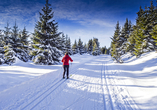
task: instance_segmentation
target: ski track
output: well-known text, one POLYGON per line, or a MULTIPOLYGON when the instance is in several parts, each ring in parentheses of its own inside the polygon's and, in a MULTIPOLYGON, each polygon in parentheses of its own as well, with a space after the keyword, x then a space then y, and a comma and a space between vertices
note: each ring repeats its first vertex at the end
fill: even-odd
POLYGON ((110 72, 109 74, 108 70, 109 72, 108 66, 106 66, 107 62, 105 62, 105 73, 104 71, 105 76, 105 80, 108 90, 107 88, 108 92, 108 93, 110 97, 109 99, 110 99, 111 110, 139 110, 139 108, 136 104, 132 97, 130 95, 128 91, 127 92, 127 88, 123 87, 123 88, 118 86, 116 83, 119 82, 121 82, 121 84, 124 84, 125 82, 116 78, 117 75, 118 77, 118 73, 119 71, 114 72, 110 72), (116 77, 113 77, 114 76, 116 77))
MULTIPOLYGON (((23 99, 18 102, 17 103, 10 106, 4 109, 7 110, 13 109, 24 110, 31 110, 33 109, 39 104, 54 91, 66 81, 66 79, 60 79, 62 78, 62 74, 59 74, 58 76, 52 83, 48 84, 44 87, 41 88, 45 88, 49 88, 45 90, 46 89, 44 89, 41 91, 37 93, 36 94, 36 95, 29 99, 30 100, 26 103, 23 103, 22 101, 23 99)), ((74 70, 72 70, 72 73, 74 73, 77 71, 74 72, 74 70)))
POLYGON ((106 68, 104 67, 106 67, 104 63, 102 65, 102 85, 104 86, 102 86, 104 94, 105 94, 104 99, 105 105, 104 103, 105 107, 105 110, 114 110, 113 104, 111 96, 110 89, 109 89, 106 75, 106 68))
POLYGON ((59 74, 54 81, 51 82, 42 86, 40 91, 33 92, 33 93, 30 98, 30 93, 21 99, 5 108, 4 110, 41 110, 39 109, 46 110, 51 110, 53 107, 53 110, 139 110, 139 109, 132 97, 129 94, 129 93, 125 87, 119 87, 116 83, 116 82, 120 82, 124 84, 125 82, 121 81, 115 77, 117 76, 119 71, 113 72, 109 72, 109 69, 107 65, 109 57, 107 56, 101 56, 102 61, 99 61, 99 62, 95 59, 91 58, 85 61, 81 61, 83 62, 75 65, 70 68, 70 79, 61 79, 62 77, 62 73, 59 74), (91 78, 89 74, 93 75, 91 78), (94 70, 91 69, 95 66, 94 70), (89 64, 93 64, 92 66, 89 64), (81 72, 84 71, 84 73, 81 72), (62 100, 63 97, 63 102, 62 100))

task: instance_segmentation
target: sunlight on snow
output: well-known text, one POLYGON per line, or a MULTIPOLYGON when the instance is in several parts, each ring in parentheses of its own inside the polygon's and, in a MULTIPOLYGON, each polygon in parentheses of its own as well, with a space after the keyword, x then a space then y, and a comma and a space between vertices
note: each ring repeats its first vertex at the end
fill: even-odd
POLYGON ((85 63, 85 65, 102 65, 102 63, 98 62, 93 62, 89 63, 85 63))
POLYGON ((76 73, 72 80, 69 80, 69 82, 67 84, 68 87, 71 88, 79 90, 84 91, 95 93, 102 93, 102 91, 101 78, 90 77, 81 75, 76 75, 76 73))
POLYGON ((157 70, 157 66, 152 66, 154 67, 146 67, 142 69, 144 70, 138 71, 132 71, 134 70, 129 71, 123 70, 119 70, 120 72, 131 73, 148 73, 149 71, 149 73, 153 72, 154 74, 154 70, 156 72, 155 70, 157 70))
POLYGON ((33 68, 29 67, 31 68, 25 67, 16 66, 12 66, 8 67, 10 66, 6 66, 4 67, 0 67, 0 71, 1 69, 0 74, 5 72, 2 72, 5 71, 6 72, 7 70, 9 74, 23 74, 33 76, 41 76, 41 75, 55 71, 56 71, 58 70, 46 69, 33 68))
POLYGON ((100 73, 102 71, 98 70, 93 70, 84 68, 80 68, 77 70, 84 70, 89 71, 96 72, 100 73))

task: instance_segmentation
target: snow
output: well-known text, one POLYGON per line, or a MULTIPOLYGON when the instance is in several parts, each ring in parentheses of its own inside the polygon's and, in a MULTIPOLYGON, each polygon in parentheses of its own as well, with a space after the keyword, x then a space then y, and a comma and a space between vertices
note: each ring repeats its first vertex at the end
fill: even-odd
POLYGON ((62 79, 62 72, 63 74, 62 64, 45 66, 43 65, 36 65, 31 62, 25 63, 16 58, 16 63, 10 66, 6 65, 1 65, 0 68, 0 110, 64 110, 133 110, 157 110, 157 52, 150 52, 149 53, 143 54, 140 58, 132 57, 128 54, 123 57, 124 63, 120 64, 113 62, 110 56, 107 55, 93 56, 87 54, 81 55, 77 54, 70 57, 75 61, 72 63, 70 63, 70 79, 62 79))

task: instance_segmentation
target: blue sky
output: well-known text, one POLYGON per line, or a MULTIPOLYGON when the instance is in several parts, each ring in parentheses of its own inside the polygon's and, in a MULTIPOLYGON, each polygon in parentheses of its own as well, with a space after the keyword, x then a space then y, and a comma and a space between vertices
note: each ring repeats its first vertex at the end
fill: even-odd
MULTIPOLYGON (((75 38, 78 42, 79 37, 85 43, 87 43, 89 39, 91 39, 94 37, 98 38, 100 43, 100 47, 105 46, 109 47, 111 42, 111 37, 113 36, 115 28, 117 21, 119 21, 121 27, 123 26, 126 19, 127 17, 130 21, 131 19, 132 24, 135 24, 135 20, 140 6, 144 9, 145 6, 150 6, 150 0, 49 0, 49 2, 54 12, 54 19, 58 22, 58 26, 59 32, 63 32, 68 35, 71 39, 72 43, 74 43, 75 38)), ((26 25, 26 29, 30 32, 34 32, 35 22, 37 22, 39 18, 39 13, 43 7, 45 3, 45 0, 1 0, 0 5, 0 29, 4 29, 8 21, 10 25, 10 27, 13 27, 16 19, 17 24, 20 29, 23 29, 26 25)), ((153 0, 154 5, 156 4, 155 0, 153 0)))

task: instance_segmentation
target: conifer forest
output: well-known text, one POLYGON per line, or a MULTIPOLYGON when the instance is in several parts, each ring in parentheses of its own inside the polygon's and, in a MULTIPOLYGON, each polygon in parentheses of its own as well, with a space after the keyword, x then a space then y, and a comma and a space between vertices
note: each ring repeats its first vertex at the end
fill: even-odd
POLYGON ((111 55, 113 59, 114 60, 120 63, 122 63, 123 62, 121 58, 124 54, 129 53, 133 56, 135 56, 138 58, 144 53, 154 51, 157 49, 157 7, 153 5, 153 4, 152 0, 150 6, 146 6, 144 10, 141 6, 137 13, 136 24, 133 25, 126 17, 126 20, 124 26, 120 27, 119 22, 118 20, 117 23, 115 27, 115 31, 113 37, 110 39, 112 39, 111 46, 111 55))
POLYGON ((17 58, 25 62, 32 60, 35 64, 44 65, 49 65, 56 64, 61 61, 59 59, 65 52, 69 52, 70 55, 76 54, 80 54, 81 55, 85 53, 88 53, 92 55, 99 55, 103 53, 109 54, 109 50, 105 47, 100 48, 100 45, 97 37, 89 40, 88 44, 84 43, 83 42, 80 37, 77 42, 77 40, 76 39, 73 45, 72 44, 70 38, 62 32, 58 32, 58 22, 55 22, 54 15, 54 13, 51 7, 51 4, 48 3, 48 0, 46 0, 46 4, 45 5, 39 13, 39 21, 36 22, 34 29, 34 33, 32 34, 26 30, 26 27, 22 30, 18 28, 16 21, 13 27, 10 27, 9 23, 6 24, 6 28, 5 26, 4 29, 0 29, 0 64, 6 64, 10 65, 16 62, 16 58, 17 58))
POLYGON ((25 62, 32 60, 35 64, 44 65, 49 65, 56 64, 61 61, 59 59, 65 52, 69 52, 70 55, 77 54, 83 55, 81 54, 87 53, 95 56, 102 54, 110 54, 113 60, 119 63, 123 63, 121 57, 127 53, 129 53, 133 56, 140 57, 144 53, 157 50, 157 7, 151 1, 150 6, 146 6, 145 8, 139 7, 139 11, 137 13, 136 24, 132 24, 130 20, 127 17, 123 26, 121 27, 118 20, 117 22, 113 36, 111 38, 111 46, 108 48, 104 47, 100 47, 100 44, 97 37, 90 38, 87 44, 82 41, 81 38, 77 39, 72 43, 70 37, 66 34, 62 32, 58 32, 58 22, 55 21, 54 17, 54 13, 51 7, 51 4, 48 3, 48 0, 46 0, 45 5, 39 13, 39 19, 36 23, 34 29, 34 34, 27 31, 26 26, 22 30, 18 28, 16 21, 12 27, 7 23, 5 28, 0 30, 0 64, 6 64, 10 65, 16 62, 16 58, 17 58, 25 62))

